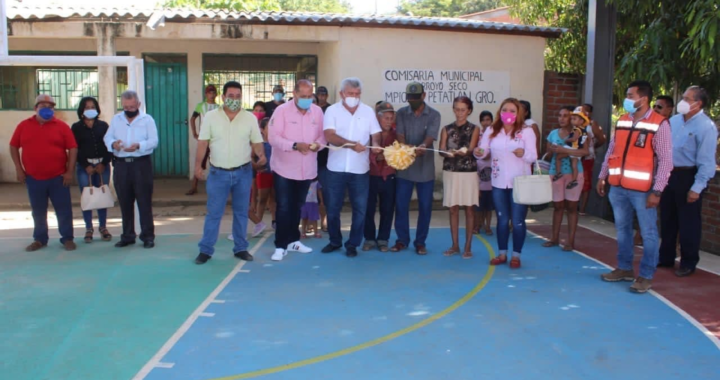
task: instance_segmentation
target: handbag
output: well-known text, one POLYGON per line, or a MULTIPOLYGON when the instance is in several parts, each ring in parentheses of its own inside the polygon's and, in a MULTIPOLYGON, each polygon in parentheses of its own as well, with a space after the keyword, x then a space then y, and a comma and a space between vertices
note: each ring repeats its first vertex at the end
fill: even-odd
POLYGON ((100 174, 100 187, 88 186, 84 188, 81 197, 81 209, 84 211, 113 208, 115 203, 115 199, 108 185, 104 184, 100 174))
POLYGON ((548 205, 552 200, 552 187, 551 178, 547 175, 543 175, 538 160, 535 163, 535 174, 515 177, 513 185, 513 199, 514 203, 518 204, 535 206, 540 205, 548 205))

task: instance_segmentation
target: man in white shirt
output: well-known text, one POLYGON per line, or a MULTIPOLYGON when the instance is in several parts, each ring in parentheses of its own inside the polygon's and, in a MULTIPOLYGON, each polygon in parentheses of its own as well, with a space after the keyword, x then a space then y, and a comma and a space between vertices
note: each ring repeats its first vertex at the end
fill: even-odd
MULTIPOLYGON (((342 247, 342 235, 340 227, 340 215, 347 188, 352 206, 352 222, 350 235, 345 245, 347 257, 357 257, 357 248, 362 241, 369 186, 369 152, 366 146, 372 139, 372 146, 380 146, 381 127, 372 108, 360 102, 362 83, 358 78, 347 78, 342 81, 340 94, 342 101, 327 108, 324 118, 325 137, 329 145, 344 148, 336 150, 330 150, 327 165, 328 171, 323 192, 326 204, 330 242, 321 252, 330 253, 342 247)), ((377 149, 378 154, 382 150, 377 149)))
POLYGON ((120 248, 135 244, 136 234, 134 226, 135 217, 134 212, 134 206, 137 201, 139 213, 141 230, 139 238, 144 244, 144 248, 153 248, 155 244, 154 224, 152 212, 153 168, 151 157, 154 150, 158 145, 158 131, 154 120, 150 115, 140 112, 140 103, 137 93, 133 91, 125 91, 121 97, 124 112, 114 115, 104 139, 105 145, 114 156, 113 160, 114 168, 113 174, 114 184, 121 210, 123 231, 121 239, 115 246, 120 248))

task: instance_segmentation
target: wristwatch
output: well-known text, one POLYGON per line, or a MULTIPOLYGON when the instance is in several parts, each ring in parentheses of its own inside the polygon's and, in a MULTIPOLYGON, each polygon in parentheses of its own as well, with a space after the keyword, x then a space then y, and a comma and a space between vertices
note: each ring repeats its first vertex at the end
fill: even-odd
POLYGON ((652 194, 658 197, 661 197, 662 193, 661 191, 652 191, 652 194))
POLYGON ((292 147, 293 150, 297 150, 297 143, 294 143, 292 147))

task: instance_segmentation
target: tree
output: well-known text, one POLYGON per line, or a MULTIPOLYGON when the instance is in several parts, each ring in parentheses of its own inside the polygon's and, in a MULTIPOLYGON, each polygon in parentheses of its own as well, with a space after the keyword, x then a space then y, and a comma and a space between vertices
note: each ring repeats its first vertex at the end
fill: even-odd
POLYGON ((398 13, 403 14, 411 14, 415 16, 430 17, 454 17, 489 10, 502 6, 503 0, 403 0, 398 8, 398 13))
POLYGON ((167 0, 164 4, 165 7, 187 8, 212 9, 224 9, 249 12, 256 11, 291 11, 312 12, 335 13, 349 13, 351 9, 350 5, 344 0, 167 0))
MULTIPOLYGON (((643 78, 654 84, 658 92, 676 95, 689 85, 699 85, 705 87, 715 102, 720 91, 720 50, 716 44, 720 22, 720 0, 658 0, 654 1, 636 0, 607 0, 615 5, 618 12, 617 18, 615 62, 615 83, 616 105, 624 96, 625 86, 633 80, 643 78)), ((588 9, 588 0, 505 0, 512 8, 512 13, 526 23, 566 28, 568 32, 558 39, 549 40, 546 58, 546 68, 553 71, 583 74, 585 70, 588 9)))

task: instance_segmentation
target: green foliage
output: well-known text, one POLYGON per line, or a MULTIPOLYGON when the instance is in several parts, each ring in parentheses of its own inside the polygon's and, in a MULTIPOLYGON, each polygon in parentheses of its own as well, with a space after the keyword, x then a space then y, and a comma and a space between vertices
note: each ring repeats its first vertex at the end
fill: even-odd
POLYGON ((454 17, 489 10, 502 6, 503 0, 403 0, 398 7, 398 13, 405 15, 409 13, 415 16, 430 17, 454 17))
POLYGON ((311 12, 336 13, 348 13, 352 9, 347 1, 341 0, 168 0, 162 5, 165 7, 188 8, 209 9, 224 9, 249 12, 254 11, 288 11, 311 12))

